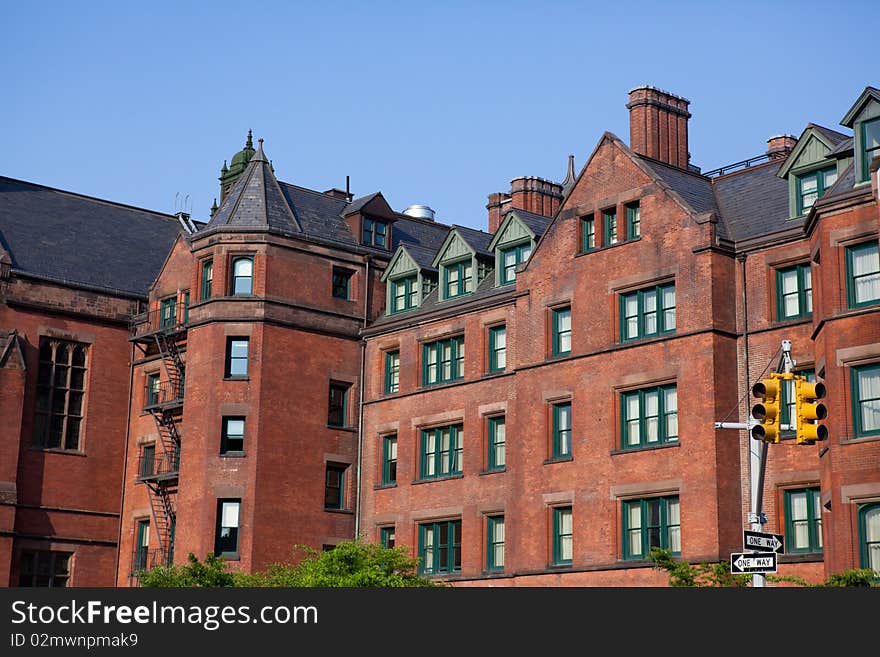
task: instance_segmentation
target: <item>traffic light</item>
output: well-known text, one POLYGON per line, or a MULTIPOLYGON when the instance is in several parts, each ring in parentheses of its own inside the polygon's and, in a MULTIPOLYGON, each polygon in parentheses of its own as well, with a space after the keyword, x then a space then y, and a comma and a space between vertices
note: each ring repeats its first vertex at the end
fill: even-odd
POLYGON ((770 443, 780 443, 781 401, 782 380, 794 376, 774 372, 770 377, 759 381, 754 384, 752 390, 752 395, 763 400, 752 407, 752 417, 760 422, 751 428, 751 434, 752 438, 770 443))
POLYGON ((808 381, 802 376, 796 376, 795 381, 796 444, 812 444, 818 441, 825 441, 828 436, 828 430, 826 426, 817 422, 823 420, 827 417, 827 409, 825 405, 815 400, 825 398, 826 390, 824 383, 813 383, 808 381))

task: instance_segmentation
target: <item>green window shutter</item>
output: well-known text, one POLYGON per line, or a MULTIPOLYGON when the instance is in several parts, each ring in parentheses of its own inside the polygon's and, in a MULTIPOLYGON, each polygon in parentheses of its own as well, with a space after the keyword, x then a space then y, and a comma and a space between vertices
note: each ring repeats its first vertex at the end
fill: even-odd
POLYGON ((847 299, 850 308, 872 305, 880 303, 880 249, 877 241, 864 243, 846 248, 847 299))

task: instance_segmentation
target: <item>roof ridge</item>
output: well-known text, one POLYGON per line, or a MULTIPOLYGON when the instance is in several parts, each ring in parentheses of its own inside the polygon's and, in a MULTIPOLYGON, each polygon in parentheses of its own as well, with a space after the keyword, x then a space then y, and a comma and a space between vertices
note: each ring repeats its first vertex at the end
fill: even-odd
POLYGON ((633 151, 634 155, 639 158, 647 161, 650 166, 656 164, 665 168, 690 175, 706 181, 711 181, 711 178, 699 172, 688 169, 683 169, 680 167, 640 154, 633 151))
POLYGON ((111 200, 84 194, 33 182, 0 175, 0 180, 8 180, 15 183, 24 184, 75 197, 85 199, 110 205, 139 211, 157 215, 164 219, 168 219, 177 222, 176 215, 111 200))

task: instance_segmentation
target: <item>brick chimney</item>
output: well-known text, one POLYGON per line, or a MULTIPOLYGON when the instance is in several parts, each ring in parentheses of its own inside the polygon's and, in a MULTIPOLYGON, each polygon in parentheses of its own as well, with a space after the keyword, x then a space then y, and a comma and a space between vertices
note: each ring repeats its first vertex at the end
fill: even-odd
POLYGON ((492 233, 496 232, 506 212, 512 209, 520 209, 547 217, 552 217, 560 206, 563 196, 563 185, 543 178, 532 176, 523 176, 511 180, 511 187, 508 193, 501 192, 490 194, 488 198, 489 202, 486 207, 488 211, 488 231, 492 233))
POLYGON ((797 138, 791 135, 778 135, 772 137, 767 140, 768 147, 766 153, 771 160, 776 159, 785 159, 791 152, 797 143, 797 138))
POLYGON ((488 195, 488 203, 486 207, 488 211, 488 233, 495 233, 500 225, 502 216, 508 207, 511 199, 509 194, 499 192, 488 195))
POLYGON ((626 106, 630 111, 630 148, 635 152, 683 169, 687 169, 689 160, 688 143, 688 120, 691 116, 688 110, 689 100, 651 86, 643 86, 632 89, 629 93, 630 102, 626 106))

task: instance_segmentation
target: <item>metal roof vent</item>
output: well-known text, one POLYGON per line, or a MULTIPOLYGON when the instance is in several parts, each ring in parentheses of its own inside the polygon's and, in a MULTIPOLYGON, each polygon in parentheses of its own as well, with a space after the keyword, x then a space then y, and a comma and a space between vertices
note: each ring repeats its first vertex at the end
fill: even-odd
POLYGON ((434 221, 435 213, 433 209, 426 205, 416 204, 407 207, 403 212, 403 214, 411 217, 434 221))

